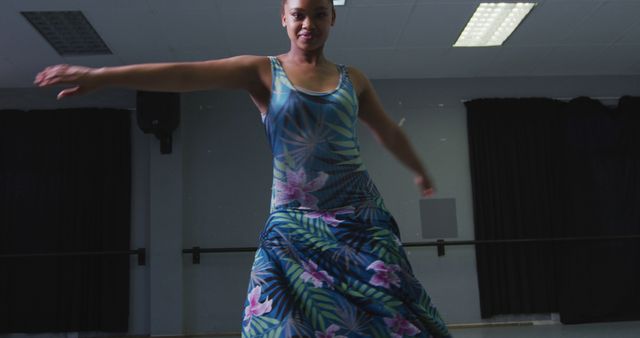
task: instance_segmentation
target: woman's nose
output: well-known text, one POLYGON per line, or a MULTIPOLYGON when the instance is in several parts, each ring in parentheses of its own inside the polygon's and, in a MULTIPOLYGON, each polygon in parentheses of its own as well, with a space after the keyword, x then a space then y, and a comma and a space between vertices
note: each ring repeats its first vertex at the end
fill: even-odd
POLYGON ((308 16, 303 22, 303 27, 306 28, 313 28, 314 26, 313 20, 308 16))

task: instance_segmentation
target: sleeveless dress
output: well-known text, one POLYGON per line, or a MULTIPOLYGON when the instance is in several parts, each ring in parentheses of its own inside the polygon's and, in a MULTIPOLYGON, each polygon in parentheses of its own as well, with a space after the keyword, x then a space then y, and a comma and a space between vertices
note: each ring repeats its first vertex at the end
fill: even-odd
POLYGON ((273 156, 273 186, 270 215, 260 236, 260 242, 252 268, 242 322, 242 337, 314 337, 318 338, 375 337, 450 337, 448 330, 425 290, 414 276, 399 238, 400 234, 394 219, 385 207, 381 196, 362 163, 356 132, 358 100, 345 66, 339 64, 340 82, 336 89, 323 94, 293 87, 277 57, 270 57, 272 72, 272 91, 270 105, 263 121, 273 156))

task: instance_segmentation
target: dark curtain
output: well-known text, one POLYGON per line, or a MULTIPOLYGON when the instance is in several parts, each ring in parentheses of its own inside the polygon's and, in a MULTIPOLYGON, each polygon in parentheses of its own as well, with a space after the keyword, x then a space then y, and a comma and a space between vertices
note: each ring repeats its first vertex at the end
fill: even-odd
MULTIPOLYGON (((128 111, 108 109, 67 109, 48 111, 0 111, 0 254, 129 250, 130 230, 130 116, 128 111)), ((0 333, 70 332, 83 331, 127 332, 129 312, 129 256, 91 256, 87 257, 0 258, 0 333)))
MULTIPOLYGON (((486 99, 467 102, 470 154, 476 239, 488 239, 571 237, 640 234, 640 221, 638 204, 640 173, 638 162, 640 126, 638 122, 640 112, 637 99, 624 97, 616 109, 608 109, 596 101, 581 97, 568 103, 547 99, 486 99)), ((606 321, 639 318, 640 299, 638 295, 640 257, 638 251, 638 241, 622 241, 476 246, 482 318, 500 314, 539 313, 560 312, 562 323, 606 321)))
MULTIPOLYGON (((616 108, 608 108, 596 101, 585 98, 573 100, 567 107, 567 131, 564 144, 566 148, 563 166, 565 179, 566 221, 562 229, 562 236, 608 236, 640 234, 640 98, 624 97, 616 108)), ((558 256, 560 264, 559 275, 559 297, 561 318, 564 323, 577 323, 640 319, 640 241, 635 240, 576 243, 563 246, 558 256)))
MULTIPOLYGON (((467 102, 469 140, 475 227, 475 237, 479 240, 552 237, 563 222, 562 203, 559 192, 561 176, 556 164, 560 156, 556 141, 562 134, 561 103, 547 99, 484 99, 467 102)), ((552 244, 509 244, 511 245, 476 246, 481 309, 482 318, 487 318, 497 314, 540 313, 557 312, 557 291, 554 279, 555 271, 554 249, 552 244)))

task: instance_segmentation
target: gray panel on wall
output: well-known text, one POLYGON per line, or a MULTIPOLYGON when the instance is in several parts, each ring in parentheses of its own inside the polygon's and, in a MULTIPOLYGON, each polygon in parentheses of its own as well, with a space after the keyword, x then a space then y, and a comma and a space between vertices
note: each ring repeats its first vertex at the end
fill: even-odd
POLYGON ((422 199, 420 202, 420 206, 422 233, 422 238, 450 238, 458 236, 455 199, 451 198, 443 198, 439 199, 422 199))

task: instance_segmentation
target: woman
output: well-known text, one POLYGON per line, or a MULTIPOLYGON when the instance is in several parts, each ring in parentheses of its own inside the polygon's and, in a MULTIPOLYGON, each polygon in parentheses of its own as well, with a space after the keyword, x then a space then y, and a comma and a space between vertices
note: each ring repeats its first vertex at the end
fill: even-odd
POLYGON ((398 228, 362 163, 356 135, 356 123, 359 118, 367 125, 379 141, 415 174, 415 182, 423 196, 431 196, 433 188, 427 173, 402 130, 386 115, 369 80, 357 69, 334 64, 325 58, 323 50, 336 16, 332 0, 282 0, 281 20, 292 45, 287 53, 275 57, 243 56, 200 62, 143 64, 96 69, 64 65, 48 67, 36 76, 36 85, 71 84, 75 86, 59 92, 58 99, 110 86, 116 86, 140 90, 179 92, 225 88, 246 89, 261 114, 273 154, 273 189, 270 215, 260 236, 260 246, 255 256, 242 323, 244 337, 449 337, 448 331, 426 292, 414 276, 400 241, 398 228))

